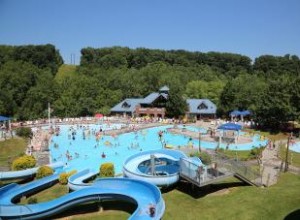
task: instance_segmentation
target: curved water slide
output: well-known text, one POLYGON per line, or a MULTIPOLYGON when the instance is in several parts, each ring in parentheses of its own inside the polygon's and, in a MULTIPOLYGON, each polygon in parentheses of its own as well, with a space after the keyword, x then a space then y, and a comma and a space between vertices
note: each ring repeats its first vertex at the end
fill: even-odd
POLYGON ((22 196, 32 193, 58 180, 58 175, 53 175, 30 183, 25 185, 11 184, 4 187, 0 188, 0 219, 39 219, 48 218, 63 211, 82 203, 91 202, 91 201, 98 202, 109 200, 123 200, 136 204, 137 208, 132 214, 129 219, 161 219, 165 209, 165 204, 160 191, 157 187, 152 184, 142 181, 123 178, 105 178, 96 180, 93 184, 87 184, 82 181, 94 176, 94 171, 89 170, 85 170, 74 175, 71 179, 69 186, 71 185, 72 189, 80 189, 51 201, 36 204, 24 205, 16 205, 12 203, 22 196), (150 204, 156 207, 154 216, 150 216, 149 209, 150 204))
MULTIPOLYGON (((30 177, 34 175, 37 171, 39 167, 34 167, 36 168, 32 168, 24 170, 16 171, 12 171, 0 172, 0 180, 5 180, 18 179, 30 177)), ((61 162, 55 162, 57 163, 53 163, 46 166, 48 166, 54 169, 54 170, 58 169, 63 168, 64 164, 61 162)))
POLYGON ((146 181, 158 186, 167 186, 171 185, 175 183, 179 180, 179 175, 180 163, 179 165, 180 158, 188 158, 182 151, 172 150, 163 149, 161 150, 152 150, 139 153, 132 156, 128 158, 125 162, 123 166, 123 175, 129 178, 141 180, 146 181), (161 165, 155 165, 156 172, 157 170, 159 175, 153 175, 148 172, 142 172, 139 166, 146 161, 150 161, 152 156, 157 160, 168 160, 173 162, 171 164, 161 165))

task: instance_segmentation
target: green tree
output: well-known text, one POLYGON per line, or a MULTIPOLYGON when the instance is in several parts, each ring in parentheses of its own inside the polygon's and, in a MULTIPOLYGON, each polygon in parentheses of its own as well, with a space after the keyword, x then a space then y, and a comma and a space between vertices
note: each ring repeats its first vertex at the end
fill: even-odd
POLYGON ((222 92, 225 85, 222 81, 216 81, 208 82, 199 80, 197 81, 192 81, 187 84, 185 92, 185 96, 189 97, 190 98, 199 98, 197 99, 205 98, 209 99, 216 104, 220 103, 219 102, 220 96, 222 92))

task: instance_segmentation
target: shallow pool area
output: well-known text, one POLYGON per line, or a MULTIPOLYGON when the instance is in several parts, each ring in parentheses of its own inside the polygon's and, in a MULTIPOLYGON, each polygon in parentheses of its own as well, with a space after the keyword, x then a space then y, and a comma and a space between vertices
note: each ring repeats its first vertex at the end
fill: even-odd
POLYGON ((300 141, 298 142, 294 142, 296 143, 291 144, 290 149, 291 150, 295 152, 300 153, 300 141))
MULTIPOLYGON (((117 130, 126 125, 123 124, 100 124, 96 125, 83 125, 79 126, 63 125, 59 126, 59 135, 53 135, 51 141, 49 148, 52 162, 62 161, 66 166, 70 170, 74 169, 79 170, 86 168, 90 168, 98 171, 101 163, 110 162, 114 163, 116 175, 122 173, 123 163, 128 157, 137 153, 149 150, 162 149, 165 147, 179 150, 185 148, 190 148, 199 149, 199 140, 187 136, 169 133, 167 129, 173 127, 172 125, 154 127, 117 135, 109 135, 105 133, 109 130, 117 130), (159 133, 161 133, 161 139, 159 133)), ((253 137, 253 141, 251 143, 241 144, 232 144, 228 145, 229 149, 234 150, 248 150, 254 147, 264 146, 268 140, 261 140, 258 135, 253 137)), ((210 149, 215 149, 219 143, 215 142, 201 141, 201 148, 210 149)), ((204 133, 205 129, 201 129, 191 126, 186 129, 195 129, 204 133)), ((228 144, 221 143, 220 147, 225 148, 228 144)))

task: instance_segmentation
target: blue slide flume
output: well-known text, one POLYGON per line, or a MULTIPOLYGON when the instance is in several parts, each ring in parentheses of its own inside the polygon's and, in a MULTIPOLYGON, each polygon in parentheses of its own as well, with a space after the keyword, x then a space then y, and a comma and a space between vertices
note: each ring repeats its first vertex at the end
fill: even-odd
POLYGON ((78 173, 74 176, 80 179, 76 184, 76 178, 73 178, 73 184, 79 186, 80 189, 53 200, 46 202, 36 204, 24 205, 16 205, 11 202, 28 193, 32 193, 54 183, 58 178, 57 174, 23 185, 13 184, 0 188, 0 219, 36 219, 49 218, 49 217, 62 212, 78 204, 94 201, 117 200, 124 200, 138 205, 136 209, 129 219, 158 219, 162 218, 165 208, 165 204, 159 189, 153 184, 138 180, 123 178, 105 178, 96 180, 93 184, 86 184, 81 181, 91 176, 95 173, 92 171, 83 171, 78 173), (153 216, 150 216, 149 207, 156 207, 153 216))
MULTIPOLYGON (((30 177, 34 175, 36 175, 35 174, 39 168, 40 167, 36 167, 32 168, 18 171, 10 171, 0 172, 0 180, 6 180, 22 178, 30 177)), ((46 166, 48 166, 54 169, 54 170, 58 169, 62 169, 64 165, 62 162, 55 162, 57 163, 53 163, 46 166)))

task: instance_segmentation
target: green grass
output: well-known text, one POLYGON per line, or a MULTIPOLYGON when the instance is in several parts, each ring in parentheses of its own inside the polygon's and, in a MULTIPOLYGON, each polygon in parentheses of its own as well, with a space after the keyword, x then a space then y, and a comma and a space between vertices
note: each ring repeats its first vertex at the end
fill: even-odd
POLYGON ((238 160, 240 160, 244 161, 249 159, 250 150, 234 151, 236 150, 226 150, 220 149, 221 153, 224 154, 230 158, 236 158, 237 156, 238 160))
MULTIPOLYGON (((31 197, 33 197, 37 198, 38 203, 43 202, 49 201, 62 196, 68 193, 68 187, 65 185, 55 184, 57 185, 55 185, 36 194, 31 197)), ((22 198, 20 202, 20 204, 27 204, 30 197, 26 198, 22 198)))
POLYGON ((18 157, 25 152, 27 146, 27 142, 26 139, 20 138, 14 137, 16 138, 9 139, 5 141, 0 141, 0 167, 10 167, 11 163, 14 159, 18 157))
POLYGON ((300 208, 300 177, 288 173, 281 176, 279 183, 275 186, 267 188, 258 188, 251 186, 242 186, 231 188, 229 188, 229 193, 226 194, 214 195, 209 194, 199 198, 195 198, 189 195, 177 190, 164 195, 167 207, 164 219, 199 219, 200 215, 202 219, 212 220, 217 219, 269 219, 278 220, 283 218, 292 211, 300 208), (180 204, 180 211, 176 211, 178 209, 178 204, 180 204))
POLYGON ((287 139, 287 134, 281 132, 277 133, 271 133, 266 131, 262 131, 253 129, 245 129, 245 131, 250 133, 253 134, 260 134, 258 135, 263 136, 272 141, 282 140, 283 139, 287 139))
POLYGON ((76 71, 76 67, 75 65, 71 65, 63 64, 59 69, 55 77, 55 80, 58 82, 62 82, 64 78, 70 77, 74 76, 74 75, 76 71))
MULTIPOLYGON (((291 165, 295 166, 300 167, 300 153, 295 152, 291 151, 289 151, 289 155, 288 160, 289 161, 291 165)), ((280 145, 279 157, 283 159, 284 161, 286 157, 286 147, 287 146, 283 145, 281 147, 280 145)))

